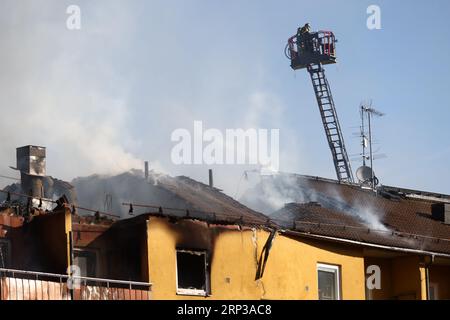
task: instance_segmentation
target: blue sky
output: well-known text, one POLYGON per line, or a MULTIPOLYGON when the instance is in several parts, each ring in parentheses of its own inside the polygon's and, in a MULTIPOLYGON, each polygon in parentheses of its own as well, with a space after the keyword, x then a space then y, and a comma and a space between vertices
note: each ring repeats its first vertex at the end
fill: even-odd
MULTIPOLYGON (((202 120, 205 126, 218 129, 255 127, 280 129, 280 170, 334 178, 335 174, 309 77, 304 70, 293 72, 283 52, 287 38, 294 33, 299 25, 309 22, 313 29, 331 29, 338 39, 338 65, 326 66, 326 73, 331 86, 348 151, 351 155, 360 152, 359 140, 351 135, 359 124, 358 106, 362 100, 372 99, 375 107, 387 115, 374 121, 374 134, 381 152, 389 157, 375 161, 375 170, 382 184, 449 193, 450 130, 448 124, 450 104, 447 98, 450 73, 450 27, 447 21, 450 3, 446 1, 236 1, 193 0, 183 1, 18 1, 6 0, 1 3, 0 32, 4 50, 0 53, 0 83, 1 139, 0 174, 12 174, 6 167, 14 163, 14 148, 23 144, 35 144, 48 146, 48 170, 50 174, 67 179, 94 173, 113 173, 142 165, 142 160, 150 160, 152 168, 174 175, 185 174, 202 181, 207 179, 207 166, 175 166, 170 162, 171 132, 178 128, 192 129, 194 120, 202 120), (65 26, 66 9, 69 4, 79 5, 82 13, 82 29, 70 32, 65 26), (380 5, 382 30, 370 30, 366 28, 367 7, 372 4, 380 5)), ((234 196, 240 177, 247 166, 215 166, 215 183, 234 196)), ((354 170, 360 164, 352 162, 354 170)))

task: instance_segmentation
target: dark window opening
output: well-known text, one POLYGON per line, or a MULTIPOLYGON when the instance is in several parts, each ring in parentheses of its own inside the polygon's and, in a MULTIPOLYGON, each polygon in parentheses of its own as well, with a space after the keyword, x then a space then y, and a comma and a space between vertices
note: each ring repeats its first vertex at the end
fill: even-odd
POLYGON ((5 240, 0 240, 0 268, 9 268, 10 264, 10 245, 9 241, 5 240))
POLYGON ((177 250, 177 292, 181 294, 206 295, 207 291, 208 275, 207 269, 206 252, 204 251, 177 250))
POLYGON ((80 276, 87 277, 96 277, 96 265, 97 257, 95 252, 93 251, 81 250, 74 250, 74 264, 80 268, 80 276))

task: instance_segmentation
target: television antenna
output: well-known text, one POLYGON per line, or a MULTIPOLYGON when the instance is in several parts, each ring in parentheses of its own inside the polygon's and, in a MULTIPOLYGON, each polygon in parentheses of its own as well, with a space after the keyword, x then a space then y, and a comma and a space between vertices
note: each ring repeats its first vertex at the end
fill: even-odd
POLYGON ((373 148, 372 125, 372 120, 373 116, 381 117, 385 114, 377 110, 372 107, 372 99, 368 103, 366 102, 361 103, 360 108, 361 123, 360 130, 360 134, 362 150, 361 156, 362 158, 362 166, 357 170, 356 174, 358 179, 360 183, 364 184, 368 184, 373 190, 378 183, 378 179, 375 175, 373 168, 373 161, 377 158, 381 158, 386 156, 382 154, 380 155, 374 155, 373 148), (366 122, 367 120, 368 131, 366 131, 366 122), (366 164, 366 161, 369 161, 369 165, 366 164))

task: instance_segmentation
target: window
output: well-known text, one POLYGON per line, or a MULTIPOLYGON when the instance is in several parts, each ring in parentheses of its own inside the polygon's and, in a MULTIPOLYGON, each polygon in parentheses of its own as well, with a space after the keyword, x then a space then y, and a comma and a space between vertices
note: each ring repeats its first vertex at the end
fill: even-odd
POLYGON ((96 277, 97 256, 95 251, 89 250, 74 249, 74 264, 80 268, 80 276, 87 277, 96 277))
POLYGON ((0 268, 8 268, 10 264, 10 242, 7 240, 0 239, 0 268))
POLYGON ((429 286, 429 300, 439 300, 438 293, 438 284, 436 283, 430 283, 429 286))
POLYGON ((180 249, 176 250, 177 276, 177 294, 196 295, 208 295, 209 276, 207 268, 206 251, 195 251, 180 249))
POLYGON ((323 264, 317 264, 318 278, 319 300, 340 300, 340 277, 339 266, 323 264))

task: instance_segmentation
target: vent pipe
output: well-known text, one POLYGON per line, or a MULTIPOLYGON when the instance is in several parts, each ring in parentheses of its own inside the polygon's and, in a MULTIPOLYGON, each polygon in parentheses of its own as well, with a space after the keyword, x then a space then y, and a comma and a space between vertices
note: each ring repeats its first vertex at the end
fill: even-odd
POLYGON ((209 187, 212 188, 213 188, 214 184, 213 183, 213 173, 212 169, 209 169, 209 187))
POLYGON ((144 171, 145 175, 145 179, 148 180, 149 176, 149 170, 148 161, 145 161, 144 166, 145 166, 144 171))

